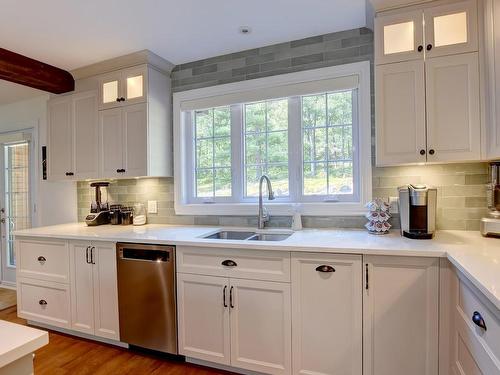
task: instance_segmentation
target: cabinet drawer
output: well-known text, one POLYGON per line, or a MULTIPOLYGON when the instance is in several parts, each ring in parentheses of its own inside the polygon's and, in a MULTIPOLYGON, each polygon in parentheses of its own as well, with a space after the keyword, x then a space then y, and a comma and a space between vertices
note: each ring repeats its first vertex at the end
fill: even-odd
POLYGON ((471 356, 483 374, 500 374, 500 369, 496 364, 500 363, 500 312, 492 305, 467 281, 459 277, 456 303, 455 310, 455 320, 456 330, 454 339, 455 351, 455 363, 461 365, 462 360, 466 362, 467 356, 459 354, 466 354, 471 356), (486 330, 473 323, 472 318, 475 312, 479 313, 483 319, 486 327, 486 330))
POLYGON ((19 278, 17 285, 18 315, 23 318, 34 321, 64 328, 70 328, 70 305, 69 286, 64 284, 30 279, 19 278))
POLYGON ((238 278, 272 281, 290 282, 290 252, 279 252, 252 250, 226 249, 211 248, 185 247, 177 247, 177 271, 183 273, 187 273, 238 278), (226 266, 222 263, 226 261, 230 261, 234 262, 235 266, 226 266))
POLYGON ((34 278, 40 280, 52 281, 64 283, 69 283, 69 250, 67 241, 48 241, 28 240, 22 239, 16 241, 16 247, 18 268, 17 273, 18 277, 23 277, 34 278))

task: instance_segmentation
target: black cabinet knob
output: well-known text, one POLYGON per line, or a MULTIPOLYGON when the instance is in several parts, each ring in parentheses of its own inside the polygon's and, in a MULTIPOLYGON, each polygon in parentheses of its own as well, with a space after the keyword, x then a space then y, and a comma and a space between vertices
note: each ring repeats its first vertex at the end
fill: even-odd
POLYGON ((42 299, 43 300, 39 300, 39 304, 42 306, 43 306, 47 305, 47 301, 42 299))
POLYGON ((430 149, 429 152, 430 155, 434 155, 435 154, 435 150, 434 149, 430 149))
POLYGON ((232 267, 236 267, 237 265, 238 264, 234 261, 232 260, 225 260, 221 263, 223 266, 232 267))
POLYGON ((66 172, 65 175, 68 176, 72 176, 75 174, 72 172, 66 172))
POLYGON ((332 266, 326 265, 321 265, 316 268, 316 271, 324 273, 330 273, 335 272, 335 270, 332 266))
POLYGON ((419 155, 425 155, 426 151, 423 149, 421 149, 419 153, 421 154, 419 155))
POLYGON ((121 98, 116 98, 116 101, 119 102, 121 101, 121 98))
POLYGON ((419 45, 417 49, 419 51, 417 52, 422 52, 423 50, 423 46, 421 45, 419 45))
POLYGON ((432 46, 433 48, 432 44, 428 44, 426 48, 428 52, 429 51, 432 49, 432 46))
POLYGON ((46 258, 42 256, 40 256, 36 259, 40 262, 45 262, 46 260, 46 258))
POLYGON ((472 318, 473 323, 475 324, 486 331, 487 329, 485 322, 482 316, 479 312, 475 311, 474 312, 472 318))

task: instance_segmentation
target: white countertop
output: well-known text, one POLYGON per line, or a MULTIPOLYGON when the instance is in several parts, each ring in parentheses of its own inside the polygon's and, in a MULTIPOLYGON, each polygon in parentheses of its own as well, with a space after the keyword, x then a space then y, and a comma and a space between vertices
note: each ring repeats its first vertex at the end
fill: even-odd
POLYGON ((0 341, 0 368, 5 366, 27 355, 48 344, 49 341, 48 332, 1 320, 0 321, 0 337, 2 338, 0 341))
MULTIPOLYGON (((293 233, 289 238, 277 242, 203 239, 205 235, 218 231, 220 227, 161 225, 129 226, 110 226, 89 227, 82 223, 74 223, 54 226, 37 228, 14 232, 16 237, 36 237, 94 241, 128 242, 209 247, 221 247, 237 249, 259 249, 263 250, 344 253, 371 255, 423 256, 438 257, 446 257, 463 273, 500 309, 500 239, 482 237, 478 231, 438 231, 433 240, 413 240, 401 237, 398 231, 394 230, 388 235, 374 236, 363 230, 341 230, 307 229, 293 233)), ((288 232, 284 229, 268 229, 264 232, 288 232)), ((251 228, 223 228, 230 230, 255 230, 251 228)))

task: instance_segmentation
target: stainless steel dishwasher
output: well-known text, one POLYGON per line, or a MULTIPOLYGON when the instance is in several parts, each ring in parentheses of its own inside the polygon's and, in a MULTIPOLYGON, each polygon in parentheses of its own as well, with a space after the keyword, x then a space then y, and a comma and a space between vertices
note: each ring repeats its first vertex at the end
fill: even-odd
POLYGON ((172 354, 178 354, 177 340, 175 269, 175 247, 167 246, 117 243, 117 261, 120 333, 120 340, 131 345, 172 354))

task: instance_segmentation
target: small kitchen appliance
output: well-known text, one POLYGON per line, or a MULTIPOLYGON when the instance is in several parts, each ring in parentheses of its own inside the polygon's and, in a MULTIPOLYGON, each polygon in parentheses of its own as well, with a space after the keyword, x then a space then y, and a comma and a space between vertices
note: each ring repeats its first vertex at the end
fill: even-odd
POLYGON ((480 231, 483 236, 500 236, 500 161, 490 163, 489 170, 489 182, 487 186, 487 200, 489 211, 488 216, 481 219, 480 226, 480 231))
POLYGON ((93 182, 90 186, 95 189, 95 200, 91 204, 90 213, 86 217, 85 221, 88 226, 94 226, 106 224, 110 224, 110 216, 109 205, 106 198, 106 202, 102 202, 102 198, 101 187, 109 187, 109 182, 93 182))
POLYGON ((398 188, 399 196, 399 209, 401 225, 401 234, 405 237, 413 239, 431 239, 435 231, 436 215, 437 189, 423 185, 406 185, 398 188))

